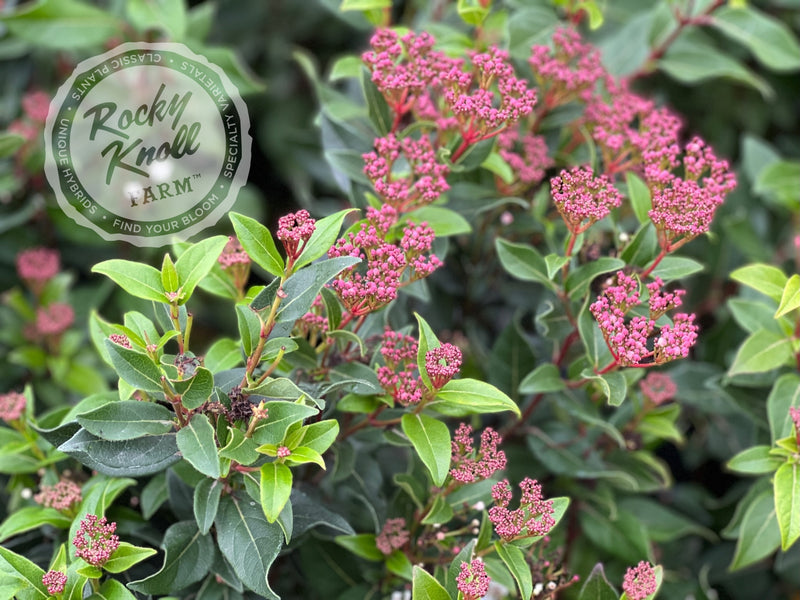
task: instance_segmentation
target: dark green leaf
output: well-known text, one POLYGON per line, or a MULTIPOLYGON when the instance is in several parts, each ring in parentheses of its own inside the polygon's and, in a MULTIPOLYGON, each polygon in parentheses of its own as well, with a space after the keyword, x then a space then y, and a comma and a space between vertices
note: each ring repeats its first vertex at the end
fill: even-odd
POLYGON ((498 257, 504 269, 515 278, 525 281, 531 281, 543 284, 553 290, 553 285, 549 278, 545 260, 533 246, 509 242, 498 237, 495 241, 498 257))
POLYGON ((730 470, 747 475, 757 475, 771 473, 775 471, 781 465, 783 461, 770 455, 770 446, 762 445, 758 445, 741 451, 726 463, 726 467, 730 470))
POLYGON ((196 469, 208 477, 215 479, 220 478, 220 463, 213 428, 204 414, 195 414, 187 425, 178 431, 176 438, 177 445, 184 458, 196 469))
POLYGON ((150 392, 162 392, 161 382, 162 372, 149 356, 106 340, 105 347, 115 369, 121 378, 135 388, 150 392))
POLYGON ((109 441, 100 439, 81 429, 58 449, 88 467, 109 475, 119 477, 149 475, 160 471, 180 460, 174 433, 122 441, 109 441))
POLYGON ((209 478, 204 478, 195 486, 193 508, 195 517, 200 533, 204 535, 208 533, 216 517, 223 486, 221 481, 209 478))
POLYGON ((794 427, 789 412, 790 407, 800 408, 800 376, 793 373, 788 373, 781 376, 774 384, 767 399, 767 411, 772 442, 790 436, 794 427))
POLYGON ((193 410, 198 408, 208 400, 212 393, 214 388, 214 377, 210 370, 203 367, 198 367, 192 377, 182 380, 172 380, 171 382, 176 391, 181 397, 181 404, 187 409, 193 410))
POLYGON ((519 386, 519 393, 526 394, 545 393, 561 391, 567 387, 562 378, 556 365, 552 363, 543 363, 534 370, 526 375, 519 386))
POLYGON ((652 207, 652 203, 649 189, 642 179, 633 173, 629 171, 625 175, 629 199, 637 219, 642 225, 650 221, 648 213, 652 207))
POLYGON ((163 434, 172 430, 174 426, 173 415, 169 410, 162 406, 154 403, 131 400, 125 400, 108 403, 96 409, 82 414, 77 417, 78 423, 91 434, 106 440, 118 441, 138 438, 143 436, 163 434))
POLYGON ((588 290, 593 280, 600 275, 620 270, 625 266, 625 262, 617 258, 605 257, 601 257, 577 268, 568 275, 565 286, 570 297, 578 297, 584 295, 588 290))
POLYGON ((349 256, 344 256, 322 260, 294 273, 284 284, 283 291, 287 296, 280 306, 277 318, 277 322, 294 322, 305 314, 310 308, 323 286, 339 273, 345 269, 359 263, 360 259, 349 256))
POLYGON ((787 25, 775 18, 760 11, 752 6, 734 7, 730 5, 713 12, 711 23, 726 35, 746 46, 763 65, 775 71, 795 71, 800 69, 800 47, 795 36, 787 25))
POLYGON ((617 600, 618 596, 617 591, 613 588, 606 578, 602 564, 598 563, 594 568, 582 586, 578 600, 617 600))
POLYGON ((730 570, 737 570, 756 562, 770 555, 781 546, 781 532, 777 521, 775 504, 772 490, 767 490, 758 495, 752 502, 744 514, 734 557, 730 566, 730 570))

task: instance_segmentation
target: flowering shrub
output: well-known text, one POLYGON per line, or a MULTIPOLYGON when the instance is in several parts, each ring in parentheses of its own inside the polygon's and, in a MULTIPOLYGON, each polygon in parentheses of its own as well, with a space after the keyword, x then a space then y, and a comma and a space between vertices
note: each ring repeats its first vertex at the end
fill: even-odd
MULTIPOLYGON (((798 364, 800 236, 786 245, 788 213, 797 214, 796 165, 750 134, 739 151, 689 107, 679 116, 685 86, 675 91, 662 75, 699 87, 708 78, 725 128, 735 121, 719 89, 740 92, 748 85, 768 97, 786 83, 772 73, 800 71, 800 45, 785 23, 798 11, 658 2, 623 17, 592 2, 455 2, 393 11, 385 0, 343 1, 335 12, 352 43, 322 76, 306 53, 294 55, 314 89, 319 115, 302 127, 319 127, 320 151, 312 154, 287 133, 262 148, 300 204, 268 219, 247 197, 206 238, 158 251, 87 252, 55 212, 41 176, 41 132, 49 97, 38 89, 25 93, 0 142, 8 163, 10 222, 29 223, 51 235, 16 234, 6 258, 2 350, 16 369, 0 375, 0 471, 3 475, 0 572, 7 597, 105 597, 424 598, 460 600, 487 598, 633 599, 700 597, 786 597, 797 585, 800 417, 798 364), (744 47, 766 68, 757 72, 737 59, 744 47), (749 566, 746 585, 736 571, 749 566)), ((225 7, 177 7, 156 17, 149 3, 132 1, 101 9, 79 2, 0 8, 9 41, 54 48, 68 67, 74 50, 92 52, 127 39, 183 40, 223 65, 245 95, 262 87, 226 49, 208 47, 202 38, 237 10, 263 24, 257 11, 324 9, 225 7), (42 36, 35 20, 49 19, 63 37, 42 36)), ((273 95, 254 95, 250 104, 268 138, 288 126, 258 107, 283 106, 273 95)))

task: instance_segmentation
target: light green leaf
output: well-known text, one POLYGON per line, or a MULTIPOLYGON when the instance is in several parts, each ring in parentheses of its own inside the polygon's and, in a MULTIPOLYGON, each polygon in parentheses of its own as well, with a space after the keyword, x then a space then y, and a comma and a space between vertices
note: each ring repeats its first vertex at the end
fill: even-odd
POLYGON ((185 304, 189 299, 198 283, 206 276, 214 265, 228 241, 225 236, 215 236, 203 240, 192 245, 180 255, 175 265, 182 294, 178 300, 178 304, 185 304))
POLYGON ((260 502, 268 523, 274 523, 288 501, 291 493, 293 476, 289 467, 282 463, 274 462, 262 465, 260 471, 260 502))
POLYGON ((784 462, 770 455, 770 446, 764 445, 759 445, 744 450, 738 453, 727 462, 726 467, 730 470, 747 475, 756 475, 772 473, 784 462))
POLYGON ((713 12, 711 23, 728 37, 745 45, 762 64, 775 71, 795 71, 800 69, 800 47, 790 28, 779 20, 751 6, 736 8, 729 6, 713 12))
POLYGON ((375 534, 357 534, 353 535, 346 535, 338 536, 333 540, 341 546, 360 557, 375 562, 380 562, 384 560, 385 556, 377 547, 375 542, 376 538, 375 534))
POLYGON ((117 549, 103 566, 104 570, 110 573, 121 573, 129 569, 134 565, 156 554, 156 550, 149 548, 135 546, 123 541, 119 545, 117 549))
POLYGON ((497 388, 485 382, 469 378, 449 380, 437 393, 434 401, 429 404, 431 408, 444 414, 475 414, 508 411, 513 412, 518 418, 521 414, 519 408, 513 400, 497 388))
POLYGON ((800 307, 800 274, 793 274, 788 280, 784 288, 778 308, 774 316, 776 319, 800 307))
POLYGON ((220 467, 214 431, 206 416, 198 413, 193 416, 188 424, 178 431, 176 440, 178 448, 187 461, 200 472, 209 477, 216 479, 220 477, 220 467))
POLYGON ((17 596, 18 600, 38 599, 47 600, 50 596, 42 582, 42 577, 45 573, 41 568, 26 558, 15 553, 0 544, 0 572, 8 573, 25 582, 25 589, 20 592, 17 596))
POLYGON ((405 216, 407 220, 418 224, 425 222, 432 228, 437 237, 445 237, 469 233, 472 229, 470 223, 460 214, 452 210, 445 207, 428 205, 415 210, 405 216))
POLYGON ((294 271, 298 270, 304 266, 325 255, 338 238, 344 219, 356 209, 345 209, 323 218, 316 221, 314 232, 304 247, 294 266, 294 271))
POLYGON ((301 422, 305 419, 319 413, 318 409, 301 404, 283 401, 272 401, 265 404, 269 414, 268 419, 259 424, 254 431, 252 438, 257 444, 278 444, 282 442, 290 425, 294 423, 301 422))
POLYGON ((790 362, 793 358, 792 351, 791 339, 782 334, 766 330, 760 330, 750 335, 741 345, 728 372, 728 376, 767 372, 790 362))
POLYGON ((283 275, 284 267, 284 262, 276 247, 274 240, 269 230, 254 219, 231 211, 229 216, 240 243, 253 261, 274 276, 279 277, 283 275))
POLYGON ((61 529, 68 529, 71 523, 71 519, 53 508, 48 508, 40 506, 27 506, 12 512, 0 526, 0 542, 18 534, 38 528, 46 524, 61 529))
POLYGON ((214 342, 205 354, 204 361, 204 366, 213 373, 231 369, 237 367, 243 362, 242 349, 239 343, 229 338, 221 338, 214 342))
POLYGON ((292 466, 309 463, 313 463, 319 466, 323 469, 326 469, 325 463, 320 453, 310 448, 302 446, 299 446, 292 450, 291 455, 286 459, 288 464, 292 466))
POLYGON ((754 289, 768 296, 778 302, 781 300, 788 278, 780 269, 775 266, 759 263, 744 266, 737 269, 730 274, 731 279, 754 289))
POLYGON ((652 276, 661 278, 664 283, 668 283, 674 280, 683 278, 698 272, 703 271, 704 267, 700 262, 689 258, 677 256, 668 255, 660 262, 652 272, 652 276))
POLYGON ((451 457, 451 440, 449 431, 446 425, 438 420, 423 414, 413 414, 405 413, 400 420, 403 431, 412 443, 421 459, 430 472, 434 485, 441 486, 448 475, 451 457))
POLYGON ((781 465, 775 473, 774 482, 775 507, 778 524, 780 529, 782 550, 787 551, 800 537, 800 464, 792 462, 781 465))
POLYGON ((126 4, 126 10, 129 20, 134 27, 142 32, 154 29, 162 30, 166 33, 170 41, 180 41, 184 39, 187 29, 187 19, 186 6, 184 0, 129 0, 126 4))
POLYGON ((437 580, 421 567, 414 565, 412 571, 412 600, 451 600, 450 596, 446 590, 437 580))
POLYGON ((800 408, 800 375, 793 373, 788 373, 781 376, 774 384, 767 399, 767 411, 772 443, 791 435, 793 428, 793 424, 789 412, 790 407, 800 408))
POLYGON ((648 212, 652 209, 652 204, 650 190, 642 179, 629 170, 625 175, 628 193, 628 196, 637 219, 641 224, 645 224, 650 220, 648 212))
POLYGON ((608 581, 605 575, 602 563, 597 563, 581 588, 578 600, 618 600, 618 593, 608 581))
POLYGON ((519 548, 510 544, 506 544, 501 540, 497 540, 494 545, 498 555, 509 570, 517 583, 521 598, 530 598, 532 594, 533 586, 530 567, 525 559, 523 551, 519 548))
POLYGON ((428 351, 441 346, 441 343, 427 322, 418 313, 414 313, 418 324, 419 337, 418 341, 417 364, 420 376, 427 389, 432 390, 432 385, 426 367, 426 355, 428 351))
POLYGON ((781 160, 765 167, 758 175, 753 186, 753 192, 770 200, 776 201, 780 205, 789 210, 795 212, 800 208, 800 192, 796 183, 800 177, 800 161, 781 160))
POLYGON ((161 274, 161 280, 164 291, 170 293, 177 292, 180 286, 177 270, 169 254, 165 253, 162 263, 161 274))
POLYGON ((132 296, 161 303, 167 303, 161 279, 161 273, 152 266, 140 263, 118 259, 111 259, 97 264, 92 267, 92 272, 104 274, 132 296))
POLYGON ((515 278, 525 281, 531 281, 543 284, 550 289, 554 289, 549 277, 546 263, 543 257, 533 246, 509 242, 498 237, 495 242, 498 257, 504 269, 515 278))
POLYGON ((197 409, 208 400, 213 391, 214 385, 214 378, 212 372, 203 367, 198 367, 190 378, 181 380, 171 380, 171 383, 175 390, 181 397, 181 403, 183 407, 192 410, 197 409))
POLYGON ((520 394, 532 394, 554 392, 560 391, 566 388, 566 385, 562 378, 556 365, 552 363, 543 363, 525 377, 520 383, 519 390, 520 394))

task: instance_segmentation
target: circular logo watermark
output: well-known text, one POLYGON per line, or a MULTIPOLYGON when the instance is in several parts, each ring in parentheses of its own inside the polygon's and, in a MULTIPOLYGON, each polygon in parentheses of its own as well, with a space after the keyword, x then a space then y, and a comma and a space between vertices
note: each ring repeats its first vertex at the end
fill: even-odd
POLYGON ((249 120, 245 104, 224 71, 179 43, 125 43, 102 55, 82 61, 54 97, 45 127, 46 175, 64 212, 80 225, 90 227, 106 240, 123 240, 139 246, 163 246, 177 236, 184 239, 217 222, 229 209, 246 180, 250 161, 249 120))

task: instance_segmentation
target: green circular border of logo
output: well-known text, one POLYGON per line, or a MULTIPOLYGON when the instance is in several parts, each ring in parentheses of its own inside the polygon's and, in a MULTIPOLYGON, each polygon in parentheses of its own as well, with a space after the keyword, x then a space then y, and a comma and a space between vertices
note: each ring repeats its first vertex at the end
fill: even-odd
POLYGON ((60 87, 52 101, 45 127, 45 172, 60 207, 78 225, 92 229, 107 241, 125 241, 138 246, 159 247, 171 243, 176 237, 187 239, 215 223, 228 211, 235 201, 239 191, 246 183, 250 164, 252 139, 249 133, 250 123, 246 105, 235 86, 220 68, 180 43, 157 43, 129 42, 118 46, 106 53, 89 58, 78 64, 69 78, 60 87), (233 115, 239 137, 237 160, 229 162, 223 158, 223 167, 207 194, 181 213, 172 217, 155 221, 134 221, 115 214, 99 204, 89 196, 75 171, 70 153, 69 139, 73 120, 86 93, 107 77, 125 68, 148 66, 167 69, 186 77, 190 76, 165 62, 164 57, 173 57, 198 65, 216 88, 225 92, 228 98, 227 109, 212 97, 222 119, 226 142, 223 156, 231 156, 231 131, 225 122, 227 115, 233 115), (162 57, 158 62, 129 63, 112 70, 109 65, 118 59, 143 52, 162 57), (234 177, 226 177, 222 174, 230 164, 235 164, 234 177), (191 224, 183 227, 178 226, 188 213, 191 224), (162 233, 147 235, 148 227, 154 230, 159 226, 162 233), (77 92, 75 86, 79 81, 83 84, 77 92), (131 231, 119 233, 120 229, 131 231))

